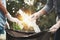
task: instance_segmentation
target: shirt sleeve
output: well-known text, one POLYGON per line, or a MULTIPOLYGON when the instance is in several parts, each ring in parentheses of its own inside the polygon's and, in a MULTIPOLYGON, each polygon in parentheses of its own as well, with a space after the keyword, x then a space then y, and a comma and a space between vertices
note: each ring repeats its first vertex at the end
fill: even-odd
POLYGON ((41 9, 45 10, 48 14, 50 12, 53 7, 53 0, 47 0, 47 1, 46 5, 41 9))

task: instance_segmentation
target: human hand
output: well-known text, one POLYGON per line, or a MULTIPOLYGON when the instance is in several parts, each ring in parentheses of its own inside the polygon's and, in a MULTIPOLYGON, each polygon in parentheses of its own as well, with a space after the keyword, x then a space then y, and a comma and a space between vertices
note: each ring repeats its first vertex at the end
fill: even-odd
POLYGON ((49 32, 54 33, 59 29, 60 25, 59 26, 60 23, 58 21, 56 24, 52 26, 49 30, 49 32))
POLYGON ((16 22, 21 30, 22 28, 23 30, 23 24, 20 20, 16 20, 16 22))
POLYGON ((35 13, 30 16, 31 21, 33 21, 39 18, 40 17, 40 13, 38 12, 35 13))

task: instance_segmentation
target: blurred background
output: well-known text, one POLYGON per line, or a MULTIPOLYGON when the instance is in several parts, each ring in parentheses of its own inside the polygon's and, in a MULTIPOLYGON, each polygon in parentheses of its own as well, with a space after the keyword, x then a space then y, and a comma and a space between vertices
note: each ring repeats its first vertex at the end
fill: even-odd
MULTIPOLYGON (((31 13, 32 14, 38 11, 45 6, 47 0, 7 0, 7 8, 11 15, 14 17, 16 16, 17 12, 19 9, 24 9, 22 10, 27 11, 31 13)), ((56 22, 55 18, 56 20, 56 15, 54 11, 54 8, 53 11, 50 13, 46 15, 43 15, 41 18, 37 19, 36 24, 37 22, 37 24, 41 29, 42 31, 48 29, 54 24, 56 23, 55 20, 56 22)), ((12 26, 12 22, 8 22, 10 23, 10 26, 12 26)))
MULTIPOLYGON (((47 1, 48 0, 7 0, 7 9, 13 17, 16 17, 16 14, 18 17, 17 13, 19 9, 21 9, 26 12, 32 14, 42 9, 45 5, 47 1)), ((46 15, 44 15, 37 19, 36 22, 39 27, 42 31, 48 30, 50 27, 56 23, 56 19, 55 21, 56 17, 56 14, 53 8, 53 11, 49 13, 46 15)), ((8 21, 11 28, 14 24, 15 27, 17 25, 12 23, 13 22, 8 21)))

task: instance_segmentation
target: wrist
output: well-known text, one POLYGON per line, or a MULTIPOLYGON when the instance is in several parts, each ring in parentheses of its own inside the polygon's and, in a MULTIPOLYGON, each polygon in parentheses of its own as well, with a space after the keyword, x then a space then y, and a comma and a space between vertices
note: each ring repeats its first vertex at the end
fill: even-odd
POLYGON ((39 18, 41 16, 44 14, 40 11, 37 12, 39 18))
POLYGON ((45 10, 41 9, 42 10, 38 11, 39 16, 41 16, 47 13, 45 10))
POLYGON ((57 25, 59 25, 60 28, 60 20, 59 22, 58 20, 57 25))

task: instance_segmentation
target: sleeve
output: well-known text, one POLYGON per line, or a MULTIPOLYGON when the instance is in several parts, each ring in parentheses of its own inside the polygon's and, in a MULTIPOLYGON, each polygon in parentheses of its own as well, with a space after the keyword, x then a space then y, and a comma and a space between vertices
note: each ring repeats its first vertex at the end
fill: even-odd
POLYGON ((44 10, 48 13, 52 10, 53 6, 53 0, 47 0, 47 1, 46 5, 41 9, 44 10))

